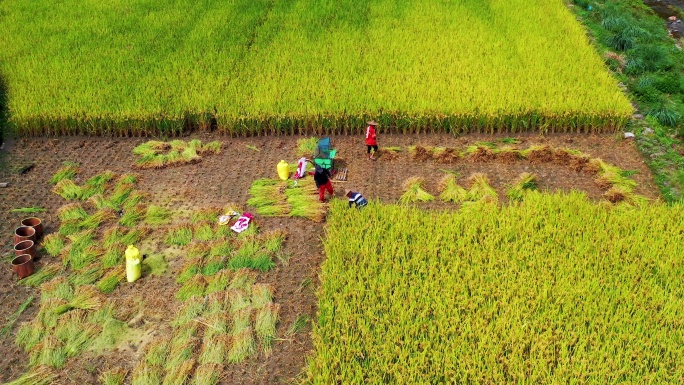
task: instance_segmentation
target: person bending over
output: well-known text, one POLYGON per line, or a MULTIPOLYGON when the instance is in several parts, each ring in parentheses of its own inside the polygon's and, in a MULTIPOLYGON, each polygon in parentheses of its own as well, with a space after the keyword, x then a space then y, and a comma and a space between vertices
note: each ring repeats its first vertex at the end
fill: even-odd
POLYGON ((368 204, 367 200, 358 192, 354 192, 348 189, 346 191, 345 189, 345 194, 349 199, 349 208, 351 208, 353 204, 355 204, 357 209, 364 207, 368 204))

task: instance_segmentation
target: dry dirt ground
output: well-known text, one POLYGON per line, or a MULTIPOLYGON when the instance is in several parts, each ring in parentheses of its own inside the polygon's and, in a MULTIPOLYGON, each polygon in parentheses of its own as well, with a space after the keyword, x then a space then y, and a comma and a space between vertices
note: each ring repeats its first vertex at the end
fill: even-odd
MULTIPOLYGON (((0 327, 28 296, 37 296, 36 300, 19 319, 8 337, 0 340, 0 382, 12 380, 26 370, 27 356, 14 342, 14 334, 21 322, 32 319, 38 309, 38 290, 18 285, 9 263, 13 230, 25 215, 10 213, 13 208, 37 206, 48 209, 42 216, 48 234, 58 227, 56 211, 65 201, 51 191, 49 180, 65 160, 80 162, 82 179, 107 170, 122 173, 135 172, 139 175, 138 190, 150 194, 151 203, 164 204, 173 209, 184 209, 223 205, 228 202, 246 203, 250 184, 259 177, 276 178, 276 165, 281 159, 296 162, 297 137, 232 138, 199 133, 184 139, 198 138, 203 141, 219 140, 224 143, 221 154, 207 156, 199 163, 158 170, 134 170, 135 157, 131 149, 146 140, 141 138, 95 138, 73 137, 17 140, 11 147, 0 170, 0 182, 9 182, 9 186, 0 190, 0 253, 3 257, 0 267, 0 327), (26 174, 19 174, 18 170, 27 165, 34 165, 26 174), (246 145, 255 146, 259 150, 248 149, 246 145)), ((434 161, 414 162, 404 150, 393 160, 381 156, 377 161, 366 160, 363 138, 356 136, 332 137, 333 147, 338 149, 339 164, 348 169, 348 182, 335 183, 337 199, 341 199, 344 187, 360 191, 368 198, 394 203, 402 193, 402 181, 411 176, 425 177, 427 190, 434 193, 443 168, 458 171, 462 181, 473 172, 485 172, 500 195, 505 196, 505 184, 512 182, 523 171, 537 173, 541 190, 584 190, 591 199, 600 199, 604 191, 594 183, 593 177, 556 164, 533 164, 526 160, 508 164, 499 162, 475 163, 460 160, 449 165, 434 161)), ((315 292, 320 265, 324 258, 321 240, 324 235, 324 225, 301 219, 256 217, 261 230, 285 228, 289 235, 284 251, 292 256, 286 265, 280 264, 270 272, 260 274, 258 281, 275 286, 275 301, 281 305, 278 333, 282 336, 299 315, 308 314, 315 320, 316 310, 315 292)), ((511 136, 473 135, 458 137, 447 135, 379 135, 379 147, 416 145, 458 147, 462 149, 479 141, 495 142, 509 136, 520 139, 518 147, 525 148, 532 144, 545 144, 581 151, 627 170, 636 170, 637 193, 658 198, 651 174, 631 141, 619 139, 612 135, 521 135, 511 136)), ((289 383, 300 374, 313 347, 308 327, 291 341, 277 341, 270 357, 255 356, 238 365, 228 365, 222 376, 222 384, 262 384, 289 383)), ((152 329, 153 336, 165 333, 163 319, 168 319, 175 300, 177 268, 172 267, 162 277, 147 277, 133 284, 122 284, 109 296, 122 304, 137 306, 138 314, 134 327, 152 329), (144 305, 135 301, 143 293, 144 305)), ((130 341, 126 347, 101 355, 85 353, 73 360, 60 372, 59 383, 96 383, 99 372, 112 367, 134 368, 144 348, 142 341, 130 341)), ((429 204, 425 207, 446 208, 444 204, 429 204)))

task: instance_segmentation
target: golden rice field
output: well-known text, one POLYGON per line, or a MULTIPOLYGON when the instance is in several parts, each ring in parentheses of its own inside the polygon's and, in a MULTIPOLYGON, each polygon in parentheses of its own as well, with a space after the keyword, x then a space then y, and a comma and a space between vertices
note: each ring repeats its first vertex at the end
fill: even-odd
POLYGON ((22 134, 172 134, 191 129, 217 129, 229 134, 357 132, 368 117, 380 121, 382 130, 398 132, 589 131, 612 131, 624 124, 633 110, 589 42, 584 30, 561 0, 535 2, 524 0, 465 0, 456 2, 376 0, 315 0, 155 1, 86 1, 65 0, 60 2, 7 0, 0 2, 0 72, 7 91, 10 124, 22 134))
POLYGON ((325 243, 327 258, 322 268, 318 319, 314 334, 315 352, 309 363, 307 383, 425 384, 429 383, 528 384, 651 384, 679 383, 684 376, 684 282, 684 258, 679 240, 684 223, 684 206, 656 204, 639 207, 592 203, 580 192, 550 194, 531 193, 521 203, 500 207, 484 204, 456 212, 437 212, 374 202, 361 211, 347 208, 343 201, 332 204, 325 243))

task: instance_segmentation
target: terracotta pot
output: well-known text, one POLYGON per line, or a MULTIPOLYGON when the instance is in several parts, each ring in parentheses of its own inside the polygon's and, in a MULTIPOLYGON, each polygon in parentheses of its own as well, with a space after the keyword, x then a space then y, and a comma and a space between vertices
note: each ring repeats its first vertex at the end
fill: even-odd
POLYGON ((28 254, 32 256, 34 259, 36 256, 36 247, 34 242, 30 240, 26 240, 18 243, 14 246, 15 253, 18 257, 19 256, 23 254, 28 254))
POLYGON ((31 218, 26 218, 21 221, 22 226, 32 227, 35 231, 35 235, 36 239, 38 239, 42 236, 43 232, 43 225, 41 219, 40 219, 36 217, 29 217, 31 218))
POLYGON ((15 229, 14 240, 15 245, 23 241, 27 240, 36 241, 35 228, 26 226, 22 226, 15 229))
POLYGON ((19 278, 22 279, 29 276, 33 274, 35 267, 33 259, 31 255, 27 254, 23 254, 13 259, 12 263, 12 267, 14 271, 18 274, 19 278))

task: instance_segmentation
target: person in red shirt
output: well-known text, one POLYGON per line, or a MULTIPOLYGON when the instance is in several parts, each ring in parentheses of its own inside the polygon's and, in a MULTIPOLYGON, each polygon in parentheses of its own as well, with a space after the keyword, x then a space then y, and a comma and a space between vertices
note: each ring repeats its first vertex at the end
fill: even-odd
POLYGON ((366 123, 368 124, 366 131, 365 141, 367 148, 368 160, 375 160, 374 154, 378 151, 378 148, 376 138, 376 127, 378 123, 372 120, 366 123), (370 152, 372 148, 373 152, 370 152))

